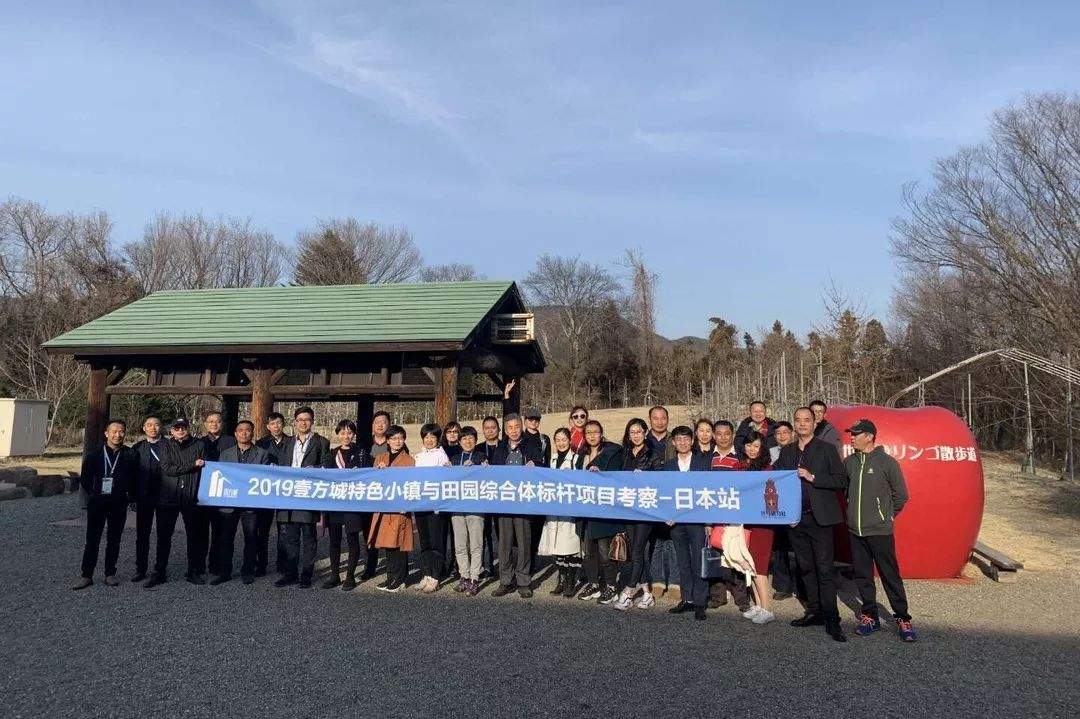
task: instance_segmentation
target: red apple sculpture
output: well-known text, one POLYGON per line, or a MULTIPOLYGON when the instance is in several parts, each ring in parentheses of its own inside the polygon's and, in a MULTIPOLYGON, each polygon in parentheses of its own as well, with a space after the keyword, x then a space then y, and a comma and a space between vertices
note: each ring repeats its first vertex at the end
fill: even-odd
MULTIPOLYGON (((845 457, 851 454, 850 437, 843 431, 861 419, 870 419, 878 429, 877 442, 898 461, 905 478, 910 500, 895 521, 895 535, 898 559, 902 576, 906 578, 950 578, 959 576, 978 537, 984 506, 984 484, 980 454, 975 439, 961 418, 944 408, 935 406, 900 409, 868 405, 830 407, 825 418, 836 427, 845 443, 841 453, 845 457)), ((846 528, 838 553, 849 551, 846 528)))

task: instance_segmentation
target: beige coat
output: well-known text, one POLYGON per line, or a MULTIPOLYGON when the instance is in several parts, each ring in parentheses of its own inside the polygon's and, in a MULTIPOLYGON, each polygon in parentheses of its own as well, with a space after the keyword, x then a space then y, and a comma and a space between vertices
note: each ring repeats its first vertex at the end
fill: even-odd
MULTIPOLYGON (((397 549, 408 552, 413 550, 413 521, 409 515, 398 513, 383 513, 377 512, 372 515, 371 529, 369 534, 371 546, 382 549, 397 549)), ((415 466, 415 461, 409 454, 401 452, 390 467, 408 467, 415 466)), ((389 454, 381 454, 374 459, 374 467, 388 467, 389 454)))

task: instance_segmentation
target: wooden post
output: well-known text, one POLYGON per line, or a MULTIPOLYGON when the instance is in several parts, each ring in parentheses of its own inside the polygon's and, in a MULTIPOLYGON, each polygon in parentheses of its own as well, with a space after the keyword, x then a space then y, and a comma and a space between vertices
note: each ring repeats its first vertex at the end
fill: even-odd
POLYGON ((251 385, 251 395, 250 418, 254 425, 254 438, 261 438, 267 434, 266 425, 269 413, 273 410, 274 399, 271 387, 274 370, 262 368, 248 371, 251 385))
POLYGON ((231 435, 235 432, 236 424, 240 420, 239 413, 240 395, 221 395, 221 411, 223 422, 222 434, 227 435, 231 435))
POLYGON ((458 368, 456 362, 443 364, 435 368, 436 375, 435 422, 442 427, 452 420, 456 420, 457 410, 457 386, 458 368))
POLYGON ((370 448, 372 440, 372 425, 375 408, 375 403, 373 395, 357 397, 356 417, 357 429, 357 441, 363 446, 370 448))
POLYGON ((111 367, 93 367, 90 372, 87 397, 87 410, 83 445, 84 453, 101 446, 104 442, 104 433, 109 417, 110 399, 106 391, 111 367))

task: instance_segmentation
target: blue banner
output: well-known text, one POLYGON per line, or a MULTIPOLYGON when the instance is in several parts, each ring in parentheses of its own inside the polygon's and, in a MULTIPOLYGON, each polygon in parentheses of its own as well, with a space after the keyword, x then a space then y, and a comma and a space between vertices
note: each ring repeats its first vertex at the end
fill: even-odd
POLYGON ((796 471, 626 472, 598 472, 500 466, 342 469, 290 468, 261 465, 208 462, 202 471, 197 501, 206 506, 351 512, 452 512, 478 514, 526 514, 636 521, 695 523, 788 524, 799 520, 801 496, 796 471))

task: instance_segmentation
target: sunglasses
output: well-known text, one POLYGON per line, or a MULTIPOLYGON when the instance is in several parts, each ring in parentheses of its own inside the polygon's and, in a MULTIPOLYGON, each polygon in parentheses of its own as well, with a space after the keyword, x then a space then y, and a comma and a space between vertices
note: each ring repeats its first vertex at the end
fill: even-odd
POLYGON ((573 419, 583 419, 587 418, 587 414, 580 413, 578 414, 571 415, 572 420, 573 419))

